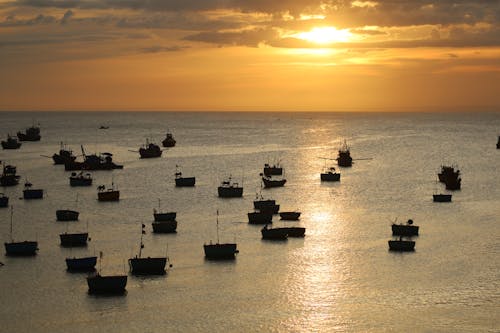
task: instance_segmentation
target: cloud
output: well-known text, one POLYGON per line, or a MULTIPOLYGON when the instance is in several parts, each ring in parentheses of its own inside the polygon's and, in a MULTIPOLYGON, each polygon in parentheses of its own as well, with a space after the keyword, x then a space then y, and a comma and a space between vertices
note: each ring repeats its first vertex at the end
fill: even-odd
POLYGON ((74 16, 74 12, 71 10, 67 10, 64 14, 60 21, 61 24, 66 24, 70 19, 70 18, 74 16))
POLYGON ((145 47, 140 49, 141 54, 142 53, 151 53, 170 52, 174 52, 183 50, 188 48, 190 47, 184 46, 169 46, 153 45, 155 46, 145 47))

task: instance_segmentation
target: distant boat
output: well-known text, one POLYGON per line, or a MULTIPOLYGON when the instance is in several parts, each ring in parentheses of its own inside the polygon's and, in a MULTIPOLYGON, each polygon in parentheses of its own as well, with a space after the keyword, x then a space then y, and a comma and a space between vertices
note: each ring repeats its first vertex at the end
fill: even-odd
POLYGON ((352 165, 352 160, 353 160, 350 154, 350 149, 345 140, 344 139, 344 143, 338 151, 337 164, 342 167, 351 167, 352 165))
POLYGON ((268 227, 267 223, 261 230, 262 237, 263 239, 274 240, 287 240, 288 238, 288 232, 286 229, 282 228, 268 228, 268 227))
POLYGON ((240 253, 237 249, 237 243, 220 243, 219 238, 219 231, 218 210, 217 212, 217 218, 216 222, 217 228, 217 243, 213 244, 211 240, 209 244, 204 244, 204 251, 206 259, 234 259, 236 253, 240 253))
POLYGON ((330 181, 328 182, 340 181, 340 173, 337 173, 334 167, 330 167, 329 169, 320 174, 320 177, 321 181, 330 181))
POLYGON ((120 192, 114 187, 114 183, 112 183, 112 187, 108 189, 105 188, 105 185, 100 185, 98 188, 98 201, 119 201, 120 196, 120 192))
POLYGON ((167 220, 169 221, 153 222, 152 224, 152 228, 154 233, 176 233, 177 224, 178 224, 176 220, 167 220))
POLYGON ((156 222, 171 221, 176 219, 176 212, 171 212, 161 213, 161 201, 162 200, 158 199, 158 211, 155 209, 153 210, 154 220, 156 222))
POLYGON ((10 242, 5 242, 4 244, 6 251, 6 255, 13 256, 31 256, 35 255, 38 250, 38 245, 37 241, 29 241, 15 242, 13 239, 13 208, 11 205, 10 226, 10 242))
POLYGON ((162 151, 160 147, 146 139, 146 143, 139 150, 140 157, 144 159, 145 158, 152 158, 161 157, 162 153, 162 151))
POLYGON ((24 133, 19 131, 17 135, 20 141, 40 141, 41 137, 40 132, 40 127, 34 125, 26 129, 24 133))
POLYGON ((293 211, 290 211, 286 212, 281 212, 279 213, 281 220, 297 220, 300 218, 301 212, 293 211))
POLYGON ((285 231, 287 233, 288 237, 305 237, 305 234, 306 228, 302 227, 282 227, 280 228, 274 228, 277 229, 281 229, 285 231))
POLYGON ((413 225, 413 220, 409 219, 406 224, 399 224, 393 223, 391 227, 392 229, 392 233, 393 235, 402 236, 418 236, 419 228, 419 226, 413 225))
POLYGON ((86 233, 64 233, 59 235, 60 237, 60 242, 61 246, 66 247, 71 247, 86 246, 87 244, 87 240, 89 239, 87 231, 86 233))
POLYGON ((77 257, 70 258, 66 258, 65 261, 67 266, 67 270, 70 271, 93 271, 95 270, 95 266, 97 262, 97 257, 95 256, 90 256, 92 257, 87 257, 75 258, 77 257))
POLYGON ((433 194, 433 201, 436 202, 451 202, 452 200, 452 194, 433 194))
POLYGON ((20 179, 20 176, 16 174, 16 167, 11 165, 7 165, 3 164, 3 171, 1 175, 0 176, 0 184, 5 187, 8 186, 14 186, 18 184, 20 179))
MULTIPOLYGON (((90 294, 124 294, 127 282, 127 275, 105 275, 107 276, 101 275, 100 270, 94 274, 89 275, 87 278, 88 290, 90 294)), ((102 251, 100 254, 100 260, 102 260, 102 251)))
POLYGON ((264 199, 261 194, 257 194, 256 200, 253 201, 253 205, 255 209, 260 211, 261 212, 266 212, 274 214, 277 214, 279 210, 280 206, 280 205, 276 204, 276 201, 271 199, 264 200, 264 199))
POLYGON ((283 171, 283 168, 281 167, 279 161, 278 163, 271 166, 270 164, 266 163, 264 166, 263 172, 265 176, 280 175, 282 175, 283 171))
POLYGON ((113 154, 107 152, 96 154, 87 155, 82 144, 81 148, 84 161, 82 162, 78 162, 76 161, 65 163, 65 171, 90 170, 104 170, 123 169, 123 165, 119 165, 113 162, 112 158, 113 154))
POLYGON ((176 187, 191 187, 195 186, 195 177, 184 177, 182 176, 182 172, 179 171, 178 166, 176 166, 175 181, 176 187))
POLYGON ((4 195, 4 193, 0 193, 0 208, 7 207, 8 207, 9 199, 9 197, 4 195))
POLYGON ((280 180, 273 179, 270 177, 262 175, 262 181, 264 185, 265 188, 279 187, 283 187, 285 185, 286 181, 286 179, 278 179, 280 180))
POLYGON ((405 252, 408 251, 414 251, 415 245, 415 241, 407 240, 403 240, 402 237, 398 237, 400 238, 395 240, 389 240, 388 243, 390 252, 391 251, 405 252))
POLYGON ((163 147, 174 147, 176 143, 176 141, 173 136, 172 133, 168 132, 166 133, 166 137, 162 142, 163 147))
POLYGON ((109 126, 103 125, 102 125, 98 128, 101 129, 109 129, 109 126))
POLYGON ((72 150, 67 148, 66 145, 65 146, 63 142, 60 143, 60 148, 59 153, 54 153, 52 157, 54 164, 58 165, 62 165, 66 163, 70 163, 75 161, 76 160, 76 156, 74 156, 72 150))
POLYGON ((132 274, 143 275, 162 275, 166 273, 165 267, 168 261, 168 257, 150 257, 142 258, 142 249, 144 248, 143 239, 145 225, 141 224, 142 229, 141 234, 141 238, 140 242, 139 253, 134 258, 130 258, 129 261, 130 270, 132 274))
POLYGON ((76 172, 72 172, 70 177, 69 178, 70 182, 70 186, 74 187, 79 186, 91 186, 92 184, 93 179, 91 174, 89 173, 85 173, 84 175, 83 171, 81 171, 77 173, 76 172))
POLYGON ((448 190, 460 190, 461 188, 461 178, 456 178, 458 179, 448 179, 445 183, 447 191, 448 190))
POLYGON ((267 224, 272 223, 273 212, 249 212, 248 215, 248 219, 250 224, 267 224))
POLYGON ((460 174, 460 170, 457 169, 456 172, 453 166, 449 166, 441 165, 441 170, 438 174, 439 181, 444 183, 457 181, 456 180, 459 178, 460 174))
POLYGON ((21 146, 22 145, 16 138, 9 135, 8 136, 6 140, 2 140, 1 143, 3 149, 19 149, 21 146))
POLYGON ((233 183, 230 175, 229 178, 221 183, 221 184, 218 188, 218 196, 221 197, 225 198, 238 197, 242 197, 243 193, 243 187, 238 185, 238 183, 234 182, 233 183))
POLYGON ((57 221, 77 221, 79 216, 79 212, 78 211, 70 210, 56 210, 56 215, 57 221))
POLYGON ((25 184, 25 186, 23 192, 23 198, 26 199, 43 199, 43 193, 44 195, 43 189, 33 189, 31 183, 27 181, 25 184))

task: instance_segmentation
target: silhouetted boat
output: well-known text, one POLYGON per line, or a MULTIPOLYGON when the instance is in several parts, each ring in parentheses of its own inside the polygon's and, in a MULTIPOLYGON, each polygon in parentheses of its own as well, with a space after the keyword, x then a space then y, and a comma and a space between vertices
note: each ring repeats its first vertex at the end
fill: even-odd
POLYGON ((7 165, 3 164, 3 171, 0 177, 0 184, 3 186, 13 186, 18 184, 20 179, 20 176, 16 174, 16 167, 11 165, 7 165))
POLYGON ((71 247, 86 246, 87 244, 88 237, 88 233, 64 233, 59 235, 60 237, 60 242, 61 246, 66 247, 71 247))
POLYGON ((176 141, 173 136, 172 133, 168 132, 166 133, 166 137, 162 142, 163 147, 174 147, 176 143, 176 141))
POLYGON ((119 165, 114 163, 112 159, 112 154, 107 152, 96 154, 86 155, 82 144, 81 148, 84 161, 82 162, 72 161, 74 162, 65 163, 65 171, 88 170, 104 170, 123 169, 123 165, 119 165))
POLYGON ((4 244, 6 251, 6 255, 15 256, 30 256, 35 255, 38 250, 38 245, 37 241, 29 241, 15 242, 13 239, 13 208, 11 205, 10 226, 10 242, 5 242, 4 244))
POLYGON ((268 228, 268 225, 265 225, 261 230, 262 237, 263 239, 276 240, 287 240, 288 236, 288 233, 286 229, 282 228, 268 228))
POLYGON ((43 193, 44 195, 43 189, 34 189, 33 190, 32 185, 30 182, 26 182, 25 185, 23 192, 23 198, 26 199, 43 199, 43 193))
POLYGON ((72 172, 70 177, 69 178, 70 182, 70 186, 76 187, 77 186, 91 186, 93 181, 92 176, 90 173, 83 173, 83 171, 81 171, 77 173, 76 172, 72 172))
POLYGON ((448 190, 460 190, 461 188, 461 178, 456 178, 458 179, 447 179, 445 183, 447 191, 448 190))
POLYGON ((39 141, 41 138, 40 132, 40 128, 37 126, 32 126, 28 128, 27 128, 24 133, 20 132, 16 133, 20 141, 39 141))
POLYGON ((22 145, 16 138, 9 135, 8 136, 6 140, 2 140, 1 143, 3 149, 19 149, 21 146, 22 145))
POLYGON ((452 194, 434 194, 433 197, 433 201, 436 202, 451 202, 452 200, 452 194))
POLYGON ((162 153, 162 152, 161 148, 157 145, 146 140, 146 143, 139 149, 139 153, 141 158, 152 158, 161 157, 162 153))
POLYGON ((262 177, 262 181, 264 185, 265 188, 279 187, 283 187, 285 185, 286 181, 286 179, 272 179, 271 177, 263 176, 262 177))
POLYGON ((56 215, 57 221, 77 221, 79 216, 79 212, 78 211, 70 210, 56 210, 56 215))
POLYGON ((272 223, 273 212, 259 212, 255 211, 257 212, 249 212, 248 215, 248 219, 250 224, 267 224, 272 223))
POLYGON ((195 186, 195 177, 183 177, 181 172, 178 170, 178 166, 176 166, 175 181, 176 186, 179 187, 190 187, 195 186))
POLYGON ((277 205, 275 200, 270 199, 264 200, 265 199, 261 196, 257 195, 256 200, 253 201, 253 205, 255 209, 260 211, 261 212, 265 212, 275 214, 277 214, 279 210, 280 206, 281 205, 277 205))
POLYGON ((343 167, 351 167, 352 165, 352 158, 350 155, 350 150, 345 140, 344 143, 340 149, 338 150, 337 165, 343 167))
POLYGON ((176 220, 167 220, 169 221, 153 222, 152 224, 152 228, 154 233, 174 233, 176 232, 177 224, 178 224, 176 220))
POLYGON ((109 129, 109 126, 103 125, 102 125, 98 128, 101 129, 109 129))
POLYGON ((98 201, 119 201, 120 193, 119 191, 114 188, 114 183, 112 183, 112 187, 108 189, 105 188, 105 185, 100 185, 98 188, 98 201))
POLYGON ((168 257, 147 257, 145 258, 141 257, 144 246, 143 241, 143 237, 145 225, 141 224, 142 229, 141 232, 141 238, 140 243, 139 254, 134 257, 129 259, 129 264, 130 270, 132 274, 143 275, 161 275, 166 273, 165 268, 168 261, 168 257))
POLYGON ((277 229, 281 229, 285 231, 287 233, 288 237, 305 237, 305 234, 306 228, 302 227, 282 227, 280 228, 275 228, 277 229))
POLYGON ((455 181, 459 178, 460 174, 460 170, 457 169, 456 172, 453 166, 448 166, 442 165, 441 168, 441 172, 438 173, 438 177, 440 182, 446 183, 448 181, 455 181))
POLYGON ((99 273, 97 273, 87 277, 87 282, 90 294, 124 294, 127 282, 127 275, 116 275, 104 276, 99 273))
POLYGON ((265 176, 280 175, 282 175, 283 171, 283 170, 278 161, 278 163, 271 166, 270 164, 266 163, 264 166, 263 172, 265 176))
POLYGON ((219 229, 218 214, 217 210, 217 218, 216 222, 217 226, 217 243, 213 244, 211 240, 209 244, 204 244, 204 251, 206 259, 234 259, 236 253, 240 253, 237 249, 237 243, 219 243, 219 229))
POLYGON ((402 236, 418 236, 419 228, 418 226, 413 225, 413 220, 409 219, 406 224, 399 224, 393 223, 391 227, 392 229, 392 233, 393 235, 402 236))
POLYGON ((92 257, 87 257, 75 258, 77 257, 70 258, 66 258, 65 261, 67 266, 67 270, 70 271, 93 271, 95 270, 95 266, 97 262, 97 257, 95 256, 90 256, 92 257))
POLYGON ((223 181, 219 187, 218 188, 218 196, 221 197, 225 198, 236 197, 242 197, 243 193, 243 187, 240 187, 238 183, 234 182, 232 182, 231 175, 227 180, 223 181))
POLYGON ((331 182, 336 181, 340 181, 340 173, 337 173, 334 167, 330 167, 329 169, 322 173, 321 173, 320 177, 321 181, 329 181, 331 182))
POLYGON ((169 212, 163 213, 159 212, 160 210, 161 212, 161 201, 162 200, 158 199, 158 212, 155 208, 153 211, 154 213, 154 221, 157 222, 167 221, 171 221, 176 219, 176 212, 169 212))
POLYGON ((53 154, 52 158, 54 162, 54 164, 59 165, 73 162, 76 160, 76 156, 74 156, 72 150, 67 148, 66 145, 65 146, 63 142, 60 143, 60 148, 59 153, 57 153, 53 154))
POLYGON ((294 211, 291 211, 287 212, 281 212, 279 213, 281 220, 297 220, 300 218, 301 212, 294 211))
POLYGON ((415 241, 407 240, 403 240, 401 236, 399 239, 395 240, 389 240, 388 243, 390 252, 391 251, 400 251, 398 252, 414 251, 415 245, 415 241))
POLYGON ((4 195, 4 193, 0 193, 0 208, 7 207, 8 207, 9 199, 9 197, 4 195))

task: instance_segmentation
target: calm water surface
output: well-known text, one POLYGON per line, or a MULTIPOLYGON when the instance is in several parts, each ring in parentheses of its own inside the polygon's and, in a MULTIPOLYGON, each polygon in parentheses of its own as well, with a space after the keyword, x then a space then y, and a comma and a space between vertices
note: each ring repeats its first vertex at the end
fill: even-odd
MULTIPOLYGON (((44 200, 26 201, 17 199, 22 195, 22 185, 2 189, 14 204, 14 239, 38 239, 40 252, 33 258, 1 257, 0 278, 0 332, 80 332, 95 331, 118 332, 371 332, 398 331, 437 332, 500 332, 500 179, 499 175, 500 151, 494 148, 500 129, 500 114, 351 114, 147 113, 0 113, 0 134, 3 138, 38 121, 41 125, 42 142, 25 142, 19 151, 0 151, 0 159, 18 167, 18 173, 47 192, 44 200), (173 265, 166 277, 129 277, 126 296, 100 297, 88 295, 85 274, 66 273, 64 257, 104 253, 101 270, 106 274, 127 272, 126 261, 138 251, 141 223, 146 223, 144 255, 158 256, 168 253, 173 265), (277 243, 261 240, 260 227, 247 224, 247 216, 259 187, 263 163, 281 160, 287 180, 286 187, 262 191, 265 197, 276 199, 284 210, 301 210, 300 225, 307 227, 306 237, 277 243), (61 139, 78 154, 82 144, 87 153, 113 152, 115 162, 125 164, 123 170, 93 172, 95 187, 71 188, 64 168, 41 156, 57 153, 61 139), (397 218, 400 223, 411 217, 420 228, 415 253, 390 253, 386 242, 391 238, 390 223, 397 218), (432 194, 444 190, 435 178, 441 164, 457 164, 462 172, 462 190, 453 193, 452 204, 432 203, 432 194), (322 157, 333 158, 345 138, 356 161, 352 168, 341 168, 341 183, 321 184, 319 174, 326 165, 322 157), (219 213, 221 241, 237 241, 240 252, 234 261, 212 262, 204 260, 203 243, 216 239, 216 209, 219 213), (163 210, 177 210, 178 232, 173 235, 156 235, 151 232, 152 212, 160 197, 163 210), (160 158, 141 160, 135 151, 149 137, 160 143, 167 129, 172 131, 178 143, 160 158), (243 199, 218 199, 216 186, 230 174, 245 187, 243 199), (59 247, 59 234, 65 231, 76 232, 88 230, 92 239, 87 248, 71 249, 59 247), (95 186, 113 182, 121 189, 121 200, 117 203, 98 203, 95 186), (175 165, 179 164, 185 176, 197 176, 196 188, 174 188, 175 165), (55 209, 79 209, 79 222, 55 222, 55 209), (109 130, 98 130, 99 125, 110 125, 109 130)), ((9 209, 0 209, 0 240, 9 240, 9 209)), ((275 217, 274 226, 285 224, 275 217)))

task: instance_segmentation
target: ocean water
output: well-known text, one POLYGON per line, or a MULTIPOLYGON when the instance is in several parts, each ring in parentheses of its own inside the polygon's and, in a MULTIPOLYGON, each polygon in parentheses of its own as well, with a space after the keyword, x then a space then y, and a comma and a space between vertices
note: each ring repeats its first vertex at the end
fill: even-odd
MULTIPOLYGON (((495 146, 500 130, 500 113, 349 114, 341 113, 14 113, 0 113, 0 137, 40 122, 42 138, 41 142, 25 142, 19 151, 0 151, 0 160, 16 165, 22 178, 21 185, 1 189, 14 205, 14 239, 38 239, 39 255, 29 258, 0 257, 0 327, 1 332, 330 332, 500 332, 500 152, 495 146), (142 222, 146 225, 144 256, 169 255, 173 266, 164 277, 129 277, 125 296, 100 297, 87 294, 86 275, 65 272, 65 257, 104 253, 101 264, 103 274, 128 272, 127 259, 138 253, 142 222), (248 225, 246 214, 252 210, 252 202, 260 189, 260 176, 264 164, 279 161, 284 166, 287 183, 283 188, 261 190, 264 197, 276 199, 283 210, 301 210, 300 222, 285 224, 306 226, 306 238, 277 242, 261 241, 260 226, 248 225), (48 157, 57 151, 62 140, 78 154, 82 144, 87 153, 110 152, 124 170, 93 171, 94 187, 71 189, 63 166, 54 166, 48 157), (388 251, 392 220, 403 222, 410 218, 421 228, 414 253, 393 253, 388 251), (453 192, 453 203, 432 203, 432 194, 445 190, 436 180, 441 164, 456 164, 462 173, 462 190, 453 192), (214 262, 204 260, 203 243, 216 240, 216 213, 218 209, 220 242, 237 242, 240 252, 234 261, 214 262), (321 183, 318 176, 325 166, 336 165, 319 157, 334 158, 345 139, 355 160, 353 168, 340 168, 340 183, 321 183), (151 233, 152 211, 158 206, 158 198, 164 211, 177 211, 177 234, 161 235, 151 233), (159 143, 170 129, 178 143, 157 159, 139 159, 138 148, 148 137, 159 143), (92 239, 86 248, 71 249, 59 247, 59 234, 65 231, 75 232, 88 230, 92 239), (244 198, 218 199, 217 187, 229 174, 244 187, 244 198), (97 203, 96 185, 113 183, 121 190, 121 201, 114 203, 97 203), (47 192, 44 200, 20 201, 25 178, 47 192), (174 188, 175 165, 180 165, 185 176, 196 176, 195 188, 174 188), (81 212, 79 222, 56 222, 55 210, 75 208, 81 212), (99 125, 110 125, 109 130, 99 130, 99 125)), ((0 209, 0 240, 9 240, 10 209, 0 209)), ((273 226, 285 225, 275 215, 273 226)))

